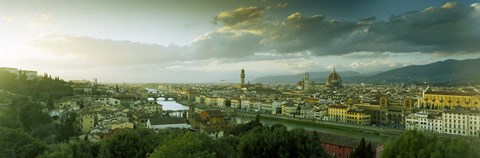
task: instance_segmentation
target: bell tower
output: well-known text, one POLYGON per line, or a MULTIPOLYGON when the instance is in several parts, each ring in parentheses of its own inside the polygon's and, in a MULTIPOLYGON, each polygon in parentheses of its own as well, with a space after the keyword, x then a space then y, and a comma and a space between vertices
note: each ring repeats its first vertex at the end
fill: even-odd
POLYGON ((241 83, 242 85, 246 83, 244 82, 245 80, 245 71, 242 67, 240 77, 241 83))

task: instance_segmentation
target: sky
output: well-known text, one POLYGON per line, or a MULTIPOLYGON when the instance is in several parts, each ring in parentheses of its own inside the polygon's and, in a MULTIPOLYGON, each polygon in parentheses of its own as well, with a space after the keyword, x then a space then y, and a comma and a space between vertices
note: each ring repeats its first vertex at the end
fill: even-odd
POLYGON ((246 80, 252 80, 261 76, 294 74, 308 72, 331 71, 334 66, 337 71, 356 71, 362 73, 379 72, 410 65, 422 65, 448 59, 465 59, 480 58, 480 1, 408 0, 210 0, 143 0, 139 1, 111 0, 96 0, 68 1, 58 0, 26 1, 22 0, 8 1, 0 0, 0 67, 12 67, 46 73, 68 80, 76 80, 97 78, 101 82, 165 82, 169 83, 224 82, 234 83, 239 82, 240 69, 246 69, 246 80))

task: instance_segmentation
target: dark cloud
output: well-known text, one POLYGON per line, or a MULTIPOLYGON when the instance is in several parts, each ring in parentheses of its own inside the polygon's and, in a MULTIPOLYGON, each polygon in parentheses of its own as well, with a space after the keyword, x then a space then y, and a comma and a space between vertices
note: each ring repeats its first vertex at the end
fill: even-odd
POLYGON ((223 32, 212 32, 202 36, 198 38, 192 43, 190 47, 190 51, 193 52, 195 58, 199 59, 216 58, 237 58, 252 55, 258 50, 260 49, 259 41, 262 40, 260 36, 251 33, 245 32, 241 33, 223 32))
POLYGON ((478 29, 480 22, 479 18, 474 16, 479 15, 472 7, 457 3, 447 3, 439 8, 430 7, 421 12, 417 12, 401 15, 391 16, 389 20, 377 22, 371 25, 369 32, 374 35, 373 37, 378 39, 379 45, 393 45, 390 47, 377 50, 379 51, 415 51, 428 52, 445 53, 468 52, 477 52, 480 48, 480 29, 478 29), (395 44, 401 42, 401 45, 395 44))
POLYGON ((215 22, 221 25, 220 29, 203 35, 197 38, 188 46, 181 47, 173 45, 167 46, 121 41, 104 40, 86 37, 66 36, 54 36, 36 41, 33 45, 50 50, 50 52, 60 54, 70 54, 86 60, 93 60, 107 65, 122 64, 134 64, 189 60, 208 59, 214 58, 221 59, 240 59, 251 60, 252 56, 264 59, 283 58, 294 55, 299 55, 304 57, 311 56, 343 55, 358 52, 374 52, 369 54, 362 54, 368 56, 377 55, 383 52, 400 53, 433 53, 437 55, 444 55, 478 53, 480 48, 480 5, 476 4, 469 6, 457 3, 447 3, 441 7, 431 7, 421 11, 407 13, 400 15, 392 15, 388 20, 378 20, 374 17, 363 18, 356 21, 346 21, 331 19, 322 15, 305 16, 298 12, 289 15, 279 20, 265 20, 265 8, 247 7, 221 12, 214 18, 215 22), (263 56, 255 53, 267 53, 263 56))
POLYGON ((308 17, 304 17, 299 13, 293 13, 280 23, 274 24, 269 28, 265 30, 265 37, 262 41, 266 49, 273 49, 280 53, 294 53, 302 51, 310 51, 314 53, 314 55, 328 55, 337 52, 327 49, 334 47, 345 39, 347 39, 350 34, 363 26, 352 22, 342 22, 335 20, 327 20, 323 15, 316 15, 308 17))
POLYGON ((263 18, 262 15, 264 11, 264 8, 258 8, 253 6, 249 6, 251 7, 240 8, 230 11, 225 11, 221 12, 216 16, 214 18, 214 23, 219 24, 221 24, 226 27, 230 27, 234 29, 243 29, 252 27, 257 23, 261 22, 263 18))
MULTIPOLYGON (((474 53, 480 49, 480 28, 480 12, 476 4, 469 6, 458 3, 447 3, 440 7, 430 7, 422 11, 410 12, 399 15, 392 15, 389 19, 377 21, 375 17, 362 18, 356 21, 345 21, 334 19, 329 19, 322 15, 305 16, 298 12, 290 15, 284 19, 279 21, 263 21, 263 23, 256 22, 254 26, 261 38, 260 43, 252 42, 253 46, 243 46, 249 48, 260 48, 257 50, 249 50, 245 51, 246 55, 250 55, 252 51, 268 51, 273 50, 277 53, 285 54, 303 52, 310 52, 313 56, 334 55, 340 55, 363 51, 376 52, 398 52, 402 53, 409 52, 417 52, 443 54, 474 53)), ((255 14, 256 16, 251 16, 251 20, 244 14, 228 14, 230 19, 242 19, 240 20, 231 20, 237 22, 224 22, 224 26, 227 27, 248 21, 255 21, 255 19, 262 19, 261 14, 255 14), (242 15, 237 18, 232 15, 242 15)), ((233 30, 228 31, 237 31, 243 29, 233 30)))

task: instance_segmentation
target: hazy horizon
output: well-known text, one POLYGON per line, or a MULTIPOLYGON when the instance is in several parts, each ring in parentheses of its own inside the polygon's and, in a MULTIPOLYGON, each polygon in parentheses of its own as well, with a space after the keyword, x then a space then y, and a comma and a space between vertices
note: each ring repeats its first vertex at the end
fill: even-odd
POLYGON ((351 0, 339 1, 317 0, 295 1, 245 0, 218 1, 212 0, 201 1, 189 0, 179 2, 171 0, 161 1, 61 1, 54 0, 38 1, 0 1, 0 67, 11 67, 36 71, 69 80, 77 80, 97 78, 102 83, 199 83, 224 81, 229 83, 238 82, 240 69, 245 68, 249 81, 262 76, 297 74, 305 72, 316 72, 329 71, 334 67, 339 71, 356 71, 362 73, 384 71, 408 65, 422 65, 448 59, 467 59, 480 58, 480 3, 468 0, 453 2, 441 0, 437 1, 398 0, 394 1, 374 0, 359 1, 351 0))

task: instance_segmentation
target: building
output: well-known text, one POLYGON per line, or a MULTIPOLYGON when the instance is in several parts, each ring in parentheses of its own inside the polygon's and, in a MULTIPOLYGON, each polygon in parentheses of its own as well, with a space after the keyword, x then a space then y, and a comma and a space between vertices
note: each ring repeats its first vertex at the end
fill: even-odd
MULTIPOLYGON (((354 151, 359 145, 361 140, 354 138, 342 136, 323 133, 316 133, 318 134, 321 145, 329 155, 333 158, 349 158, 352 151, 354 151)), ((380 156, 380 151, 383 147, 383 145, 371 142, 374 151, 373 152, 374 158, 380 156)))
POLYGON ((204 100, 204 104, 208 106, 211 106, 216 105, 217 101, 215 97, 205 96, 204 100))
POLYGON ((347 118, 347 112, 350 108, 347 106, 342 106, 332 105, 327 108, 328 112, 329 118, 330 121, 339 122, 346 122, 347 118))
POLYGON ((150 101, 146 104, 140 105, 138 108, 138 110, 142 110, 147 113, 154 114, 162 114, 163 112, 163 105, 160 104, 155 101, 150 101))
POLYGON ((112 124, 110 124, 110 128, 111 130, 120 129, 126 129, 124 128, 132 129, 134 128, 134 124, 131 122, 112 122, 112 124))
POLYGON ((405 122, 405 129, 408 130, 415 130, 432 132, 437 133, 443 133, 443 124, 442 113, 430 113, 427 111, 419 111, 421 112, 414 113, 407 116, 406 115, 405 122))
POLYGON ((285 104, 281 106, 282 112, 281 114, 283 115, 290 116, 300 115, 300 111, 297 112, 297 106, 296 106, 292 104, 285 104))
POLYGON ((448 92, 437 92, 427 91, 425 92, 424 92, 422 97, 419 101, 419 108, 426 109, 436 109, 440 110, 447 109, 454 109, 458 107, 467 108, 476 108, 476 109, 480 108, 480 97, 478 94, 474 93, 470 93, 448 92))
POLYGON ((474 137, 479 137, 480 133, 480 111, 460 110, 447 110, 437 113, 430 113, 426 111, 423 111, 408 115, 406 118, 406 122, 405 127, 408 130, 415 130, 424 131, 447 134, 467 136, 474 137))
POLYGON ((86 114, 81 114, 77 117, 76 118, 76 126, 79 131, 83 133, 86 133, 91 131, 95 126, 97 122, 95 116, 97 115, 92 114, 88 114, 84 113, 86 114))
POLYGON ((38 76, 38 75, 37 71, 25 70, 19 70, 16 68, 0 67, 0 71, 4 71, 17 75, 17 77, 21 75, 25 75, 26 76, 28 80, 32 80, 37 78, 38 76))
POLYGON ((230 102, 231 106, 230 104, 231 108, 232 108, 236 109, 241 108, 241 101, 238 99, 231 99, 230 102))
POLYGON ((297 89, 305 91, 309 90, 311 84, 312 84, 309 77, 309 73, 305 73, 303 79, 303 80, 297 82, 296 87, 297 89))
POLYGON ((204 133, 212 137, 218 138, 219 137, 223 137, 228 131, 230 127, 229 128, 229 123, 226 119, 223 113, 219 110, 206 110, 208 111, 203 111, 193 116, 195 120, 195 123, 193 128, 198 129, 199 129, 201 133, 204 133))
POLYGON ((334 89, 343 87, 342 84, 342 80, 340 76, 335 70, 335 68, 333 68, 333 70, 331 74, 327 77, 326 82, 326 87, 328 88, 332 88, 334 89))
POLYGON ((20 71, 26 75, 28 80, 32 80, 37 78, 38 76, 38 75, 37 71, 23 70, 20 71))
POLYGON ((18 72, 17 68, 12 68, 4 67, 0 67, 0 71, 4 71, 14 74, 18 74, 18 72))
POLYGON ((302 90, 308 90, 309 88, 310 82, 309 73, 305 73, 304 75, 303 82, 303 86, 302 90))
POLYGON ((185 118, 169 117, 159 117, 157 118, 150 118, 149 121, 151 125, 151 129, 157 129, 176 128, 183 128, 187 129, 191 127, 187 124, 187 120, 185 118))
POLYGON ((216 98, 216 106, 221 107, 221 108, 225 107, 226 99, 221 97, 217 97, 219 98, 216 98))
POLYGON ((241 80, 240 84, 243 84, 241 85, 245 84, 245 71, 242 67, 240 77, 240 82, 241 80))
POLYGON ((355 110, 351 109, 353 110, 348 110, 346 113, 346 122, 350 124, 366 125, 370 125, 371 123, 371 115, 368 113, 362 110, 355 110))
POLYGON ((238 90, 242 90, 242 89, 246 88, 245 79, 245 71, 242 67, 240 75, 240 83, 236 85, 236 89, 238 90))
POLYGON ((443 133, 447 134, 460 135, 466 136, 479 137, 480 131, 480 112, 478 111, 460 110, 446 110, 448 111, 444 111, 442 116, 444 129, 443 133))
POLYGON ((121 101, 119 99, 111 98, 101 98, 96 101, 99 103, 111 105, 121 105, 121 101))

